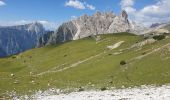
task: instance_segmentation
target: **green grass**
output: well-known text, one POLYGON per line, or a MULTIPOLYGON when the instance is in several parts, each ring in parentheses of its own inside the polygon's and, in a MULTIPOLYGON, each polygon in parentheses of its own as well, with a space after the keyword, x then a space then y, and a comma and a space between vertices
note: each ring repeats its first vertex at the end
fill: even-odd
POLYGON ((88 88, 115 87, 119 88, 123 85, 127 87, 132 86, 139 86, 145 84, 153 84, 160 85, 170 83, 170 64, 169 60, 170 54, 169 50, 165 49, 162 49, 147 56, 137 60, 130 60, 143 54, 148 53, 155 49, 164 45, 170 42, 170 39, 165 39, 157 42, 153 44, 146 45, 140 49, 136 48, 127 49, 136 43, 143 40, 143 36, 137 36, 126 33, 121 33, 119 34, 101 35, 101 39, 98 43, 92 38, 86 38, 74 41, 67 42, 62 44, 48 46, 41 48, 33 49, 20 54, 5 58, 0 59, 0 94, 3 95, 8 91, 12 91, 14 90, 19 94, 29 94, 35 91, 40 89, 45 90, 49 88, 58 88, 62 89, 71 88, 77 88, 81 86, 88 88), (108 44, 109 46, 121 41, 125 41, 121 46, 115 49, 111 50, 107 49, 108 44), (84 61, 83 63, 79 63, 77 66, 70 68, 69 67, 80 61, 84 61), (119 62, 124 60, 128 63, 122 66, 119 62), (123 50, 121 54, 114 55, 115 52, 120 52, 120 50, 123 50), (64 68, 68 69, 58 72, 56 71, 64 68), (96 56, 86 61, 84 60, 89 58, 93 56, 96 56), (17 84, 13 84, 16 80, 20 82, 17 84), (15 74, 15 77, 11 77, 10 74, 15 74), (88 83, 94 84, 94 87, 91 85, 88 83), (31 83, 31 81, 35 81, 35 83, 31 83), (50 83, 50 86, 47 85, 50 83), (30 72, 32 73, 30 76, 30 72), (52 71, 54 72, 47 72, 52 71))

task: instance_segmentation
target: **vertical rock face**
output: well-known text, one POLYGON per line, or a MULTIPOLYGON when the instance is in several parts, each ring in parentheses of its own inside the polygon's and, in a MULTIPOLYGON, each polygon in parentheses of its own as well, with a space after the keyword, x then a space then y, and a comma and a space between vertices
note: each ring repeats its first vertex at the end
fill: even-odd
POLYGON ((38 45, 38 47, 42 47, 46 45, 48 42, 48 41, 53 33, 55 32, 53 31, 47 31, 49 32, 45 32, 47 33, 41 36, 40 37, 38 43, 37 47, 38 45))
POLYGON ((124 9, 121 13, 121 18, 125 19, 123 20, 128 20, 128 15, 126 11, 124 9))
POLYGON ((73 22, 69 22, 67 23, 63 23, 54 34, 51 35, 50 39, 49 43, 50 41, 50 44, 53 44, 66 41, 68 40, 72 40, 73 38, 73 37, 77 31, 77 29, 75 25, 74 26, 73 22))
POLYGON ((1 51, 2 51, 6 52, 2 54, 6 54, 6 56, 19 53, 32 48, 36 47, 36 46, 38 42, 39 37, 44 34, 45 30, 41 24, 39 23, 33 23, 31 24, 15 26, 1 27, 0 28, 0 45, 1 51))
POLYGON ((129 21, 128 18, 128 14, 123 10, 119 16, 117 16, 112 12, 108 12, 100 13, 102 12, 97 12, 91 16, 85 15, 82 16, 74 20, 72 20, 68 22, 61 25, 56 32, 53 33, 50 37, 47 44, 58 43, 58 42, 62 42, 70 40, 75 40, 86 37, 93 35, 102 34, 116 33, 123 32, 129 32, 136 33, 138 32, 136 24, 129 21))
POLYGON ((108 33, 112 33, 127 32, 131 32, 129 31, 133 30, 131 24, 129 23, 128 16, 126 12, 126 11, 123 10, 120 15, 121 16, 116 16, 113 21, 113 22, 110 26, 108 30, 108 33))

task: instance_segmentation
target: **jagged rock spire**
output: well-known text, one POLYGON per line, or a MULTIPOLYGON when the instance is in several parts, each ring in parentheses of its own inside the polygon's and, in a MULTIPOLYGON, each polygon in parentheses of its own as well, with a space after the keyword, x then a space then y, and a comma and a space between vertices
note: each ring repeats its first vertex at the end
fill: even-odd
POLYGON ((128 19, 128 15, 126 11, 124 10, 123 9, 120 16, 122 16, 120 17, 126 20, 128 19))

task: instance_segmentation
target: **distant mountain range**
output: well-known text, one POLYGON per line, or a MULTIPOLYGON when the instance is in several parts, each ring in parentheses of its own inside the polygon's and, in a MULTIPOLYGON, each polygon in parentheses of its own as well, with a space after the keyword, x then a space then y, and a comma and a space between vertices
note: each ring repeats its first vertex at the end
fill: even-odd
POLYGON ((24 25, 14 26, 3 26, 5 27, 1 26, 0 29, 0 57, 8 56, 10 55, 19 53, 29 49, 35 48, 36 47, 40 36, 41 36, 45 33, 45 29, 44 29, 43 25, 37 22, 33 23, 24 25))
POLYGON ((127 32, 132 33, 138 35, 142 34, 159 33, 169 33, 170 29, 170 23, 166 23, 160 24, 161 23, 156 23, 152 25, 148 28, 145 27, 141 24, 139 25, 132 21, 128 19, 128 14, 123 10, 118 16, 116 15, 112 12, 97 12, 91 16, 86 15, 86 14, 76 19, 66 22, 59 26, 57 30, 55 32, 51 31, 46 31, 43 26, 43 25, 37 22, 29 24, 24 25, 12 26, 1 26, 0 29, 0 57, 8 56, 13 54, 17 54, 26 50, 31 49, 37 47, 41 47, 47 45, 59 43, 71 40, 75 40, 90 36, 92 36, 100 34, 110 34, 114 33, 127 32))

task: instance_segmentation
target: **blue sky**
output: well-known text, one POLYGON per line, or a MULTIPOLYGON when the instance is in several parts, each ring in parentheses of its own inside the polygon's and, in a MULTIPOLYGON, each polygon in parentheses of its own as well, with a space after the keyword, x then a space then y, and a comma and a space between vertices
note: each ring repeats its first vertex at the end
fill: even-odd
POLYGON ((85 14, 91 15, 97 11, 109 11, 111 10, 115 12, 113 13, 119 14, 122 9, 126 9, 129 14, 129 15, 132 19, 133 20, 141 22, 145 22, 142 20, 145 20, 150 19, 151 15, 154 19, 152 20, 154 21, 158 20, 158 17, 167 17, 159 20, 162 21, 169 20, 170 11, 164 11, 167 10, 163 7, 161 7, 162 5, 166 7, 166 6, 170 6, 168 2, 170 2, 170 0, 0 0, 0 25, 13 25, 17 24, 28 23, 34 21, 40 21, 45 24, 48 28, 54 28, 56 27, 63 22, 70 20, 73 16, 77 17, 82 15, 85 14), (160 7, 160 11, 158 13, 157 11, 160 7), (161 3, 163 4, 158 4, 161 3), (153 7, 156 6, 155 8, 153 7), (147 8, 146 10, 144 9, 147 8), (151 11, 153 10, 154 12, 151 11), (161 13, 163 14, 158 14, 161 13))

